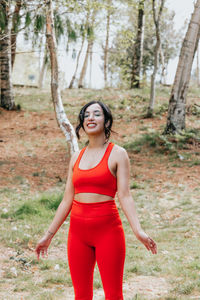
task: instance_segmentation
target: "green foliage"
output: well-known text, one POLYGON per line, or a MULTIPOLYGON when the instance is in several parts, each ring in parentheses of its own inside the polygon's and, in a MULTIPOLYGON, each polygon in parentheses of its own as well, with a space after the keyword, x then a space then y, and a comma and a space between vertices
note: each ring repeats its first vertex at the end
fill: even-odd
POLYGON ((18 14, 17 16, 13 16, 13 26, 12 30, 16 33, 18 32, 19 27, 21 23, 21 18, 18 14))
POLYGON ((74 43, 77 39, 77 34, 75 30, 72 26, 70 19, 67 19, 66 22, 67 31, 68 39, 69 42, 74 41, 74 43))
POLYGON ((37 36, 39 32, 43 30, 46 22, 46 19, 44 15, 39 14, 37 15, 36 16, 34 24, 34 32, 37 36))
POLYGON ((136 189, 140 188, 140 186, 137 182, 133 181, 135 182, 131 182, 130 187, 130 189, 136 189))
POLYGON ((55 31, 57 40, 59 40, 62 35, 64 34, 64 30, 63 21, 61 17, 56 13, 55 12, 54 19, 55 31))
MULTIPOLYGON (((122 12, 126 16, 128 20, 127 24, 120 27, 116 33, 112 48, 109 54, 109 72, 114 76, 120 87, 129 87, 132 74, 133 62, 133 56, 136 39, 137 27, 137 18, 138 12, 136 8, 136 1, 127 1, 126 4, 127 10, 122 12)), ((182 40, 182 29, 177 32, 174 27, 174 12, 164 8, 160 29, 161 33, 162 49, 165 60, 166 69, 170 59, 174 58, 177 54, 177 50, 182 40)), ((143 58, 142 63, 143 77, 145 78, 148 71, 151 71, 154 63, 154 48, 156 41, 155 28, 152 16, 152 8, 151 1, 145 1, 145 23, 143 47, 143 58)), ((161 67, 159 71, 161 72, 161 67)))
POLYGON ((29 11, 26 13, 25 20, 25 27, 27 27, 31 24, 31 20, 32 21, 30 12, 29 11))
POLYGON ((53 210, 54 211, 57 209, 63 197, 63 193, 58 193, 60 194, 44 194, 39 197, 41 198, 36 199, 32 199, 28 201, 26 201, 21 205, 17 208, 8 212, 4 213, 1 214, 1 218, 4 219, 13 219, 11 218, 18 219, 24 219, 28 217, 26 216, 38 216, 46 214, 50 214, 48 212, 53 210))
POLYGON ((13 216, 19 219, 23 219, 25 216, 30 215, 34 215, 39 214, 39 210, 32 205, 34 204, 31 204, 28 202, 22 205, 14 212, 13 216))
POLYGON ((47 195, 42 196, 39 201, 41 204, 45 206, 45 208, 52 210, 52 209, 55 210, 57 209, 59 205, 62 200, 63 196, 63 193, 59 194, 54 194, 46 196, 47 195))
POLYGON ((87 38, 89 39, 93 39, 94 35, 94 28, 92 26, 88 26, 87 29, 87 38))
POLYGON ((66 284, 66 278, 63 276, 55 276, 57 277, 53 276, 51 277, 50 275, 42 284, 43 287, 48 287, 49 285, 56 284, 56 285, 59 284, 66 284))
POLYGON ((5 8, 3 4, 0 4, 0 31, 1 31, 3 32, 5 28, 7 21, 6 19, 5 8))
POLYGON ((183 285, 182 285, 178 288, 178 292, 181 294, 190 295, 193 290, 195 286, 193 283, 187 283, 183 285))
POLYGON ((80 28, 80 32, 81 36, 85 36, 85 29, 83 24, 81 24, 80 28))
MULTIPOLYGON (((124 148, 135 153, 141 152, 141 148, 148 147, 155 149, 155 152, 160 153, 165 153, 174 154, 178 155, 178 150, 184 149, 188 149, 188 145, 189 145, 197 138, 195 134, 193 132, 189 131, 185 131, 182 135, 169 136, 160 134, 156 132, 143 134, 142 136, 135 140, 124 144, 124 148)), ((197 161, 191 162, 192 165, 199 165, 199 160, 195 160, 197 161)))
POLYGON ((129 142, 123 145, 124 148, 130 151, 135 151, 133 150, 138 149, 138 146, 147 146, 155 148, 158 144, 158 139, 159 135, 156 133, 153 133, 149 134, 144 134, 139 138, 134 141, 129 142))

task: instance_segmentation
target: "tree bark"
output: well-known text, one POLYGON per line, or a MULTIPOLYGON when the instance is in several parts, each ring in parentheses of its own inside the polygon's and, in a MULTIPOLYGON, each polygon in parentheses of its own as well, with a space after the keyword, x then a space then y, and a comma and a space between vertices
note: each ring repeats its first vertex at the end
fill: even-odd
POLYGON ((39 76, 38 84, 38 88, 42 89, 44 87, 44 83, 47 69, 47 45, 45 45, 45 49, 44 54, 42 65, 39 76))
POLYGON ((199 73, 199 42, 198 44, 197 49, 196 53, 197 51, 197 66, 196 70, 197 82, 197 87, 199 87, 200 86, 199 73))
POLYGON ((104 51, 104 85, 106 89, 108 85, 107 73, 108 65, 107 67, 108 63, 108 52, 109 44, 110 28, 110 17, 111 15, 110 6, 112 2, 112 0, 107 0, 107 14, 106 31, 106 39, 104 51))
POLYGON ((131 87, 132 88, 140 88, 141 67, 142 65, 143 48, 144 32, 144 6, 145 0, 140 0, 138 6, 138 18, 137 35, 136 40, 133 47, 133 51, 132 68, 131 87))
POLYGON ((70 146, 70 151, 71 155, 76 151, 80 150, 79 149, 75 132, 73 127, 69 121, 65 113, 61 98, 59 85, 58 66, 56 46, 56 41, 54 27, 53 13, 52 4, 52 0, 44 0, 44 4, 46 5, 46 33, 47 43, 49 48, 51 64, 51 90, 52 96, 57 122, 59 126, 63 132, 70 146))
POLYGON ((91 45, 90 52, 90 67, 89 82, 89 88, 92 88, 92 68, 93 54, 93 50, 92 52, 93 48, 93 40, 91 45))
POLYGON ((180 54, 174 82, 171 94, 169 101, 168 113, 167 122, 164 134, 175 134, 180 132, 185 129, 185 115, 186 99, 191 73, 192 64, 194 59, 195 52, 197 48, 199 42, 200 32, 200 0, 197 0, 185 37, 182 46, 180 54))
POLYGON ((152 0, 152 4, 153 16, 156 32, 156 44, 154 52, 154 68, 153 72, 151 76, 151 89, 150 100, 148 109, 147 113, 147 117, 152 117, 155 103, 155 81, 158 68, 159 56, 159 51, 161 42, 160 37, 160 21, 164 5, 165 1, 166 0, 161 0, 161 2, 159 10, 158 17, 156 17, 156 11, 155 4, 155 0, 152 0))
POLYGON ((75 71, 70 83, 69 88, 69 89, 73 88, 74 82, 75 81, 78 68, 79 64, 80 56, 82 52, 85 39, 85 35, 83 35, 82 38, 81 47, 78 54, 77 59, 75 71))
POLYGON ((166 70, 165 59, 162 48, 162 45, 160 45, 160 57, 162 66, 161 77, 160 83, 165 85, 166 83, 166 70))
POLYGON ((10 38, 11 28, 11 24, 9 15, 10 9, 8 1, 3 1, 1 4, 1 8, 3 9, 5 16, 5 26, 4 30, 0 30, 2 31, 2 35, 0 45, 0 60, 1 70, 0 74, 1 90, 1 99, 0 103, 2 108, 9 110, 15 109, 15 106, 13 94, 11 76, 11 43, 10 38))
POLYGON ((17 33, 16 28, 17 20, 18 20, 21 7, 22 3, 22 0, 17 0, 16 3, 15 8, 12 19, 12 23, 11 36, 11 62, 12 70, 14 64, 16 52, 16 45, 17 33))
POLYGON ((84 87, 83 83, 83 79, 84 80, 87 69, 88 63, 89 54, 91 50, 92 41, 90 40, 88 40, 87 50, 86 53, 83 65, 80 76, 78 84, 78 88, 82 88, 84 87))
MULTIPOLYGON (((78 84, 78 88, 82 88, 84 87, 83 82, 86 74, 88 63, 88 61, 89 55, 92 50, 93 45, 94 41, 94 40, 93 36, 89 36, 88 39, 88 44, 83 65, 80 76, 78 84)), ((93 28, 95 19, 96 11, 94 8, 91 19, 91 25, 90 25, 93 30, 93 28)), ((88 14, 88 18, 89 20, 89 16, 88 14)))

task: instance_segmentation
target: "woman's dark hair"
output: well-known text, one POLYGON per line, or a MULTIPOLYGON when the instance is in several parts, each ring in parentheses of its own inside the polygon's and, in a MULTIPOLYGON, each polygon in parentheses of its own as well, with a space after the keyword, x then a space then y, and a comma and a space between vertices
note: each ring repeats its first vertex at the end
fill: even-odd
POLYGON ((82 107, 82 109, 81 109, 78 117, 79 123, 76 128, 76 134, 78 138, 79 139, 80 139, 80 135, 79 132, 82 127, 84 131, 84 129, 83 125, 85 112, 88 107, 93 104, 99 104, 101 107, 103 111, 104 117, 104 130, 106 138, 106 140, 108 140, 112 131, 111 129, 113 121, 112 113, 107 105, 100 101, 96 101, 95 100, 91 101, 82 107))

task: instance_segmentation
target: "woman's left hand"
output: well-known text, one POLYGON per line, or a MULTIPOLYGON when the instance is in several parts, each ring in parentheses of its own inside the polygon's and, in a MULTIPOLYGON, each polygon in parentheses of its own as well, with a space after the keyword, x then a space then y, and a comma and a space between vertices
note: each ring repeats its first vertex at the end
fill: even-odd
POLYGON ((137 236, 138 240, 140 240, 144 245, 147 249, 147 250, 152 252, 152 254, 157 254, 157 246, 155 242, 142 230, 141 230, 137 236))

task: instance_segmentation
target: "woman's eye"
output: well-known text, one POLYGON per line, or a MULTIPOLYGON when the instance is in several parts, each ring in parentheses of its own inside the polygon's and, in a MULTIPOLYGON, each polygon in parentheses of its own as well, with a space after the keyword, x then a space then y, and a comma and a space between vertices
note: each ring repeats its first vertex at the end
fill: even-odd
MULTIPOLYGON (((96 112, 95 114, 94 112, 94 116, 101 116, 101 113, 100 112, 96 112)), ((84 118, 88 118, 90 116, 87 112, 85 115, 84 113, 84 118)))

